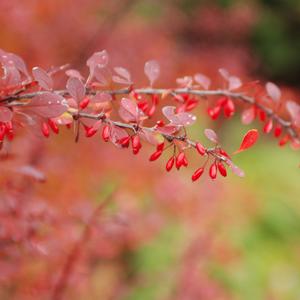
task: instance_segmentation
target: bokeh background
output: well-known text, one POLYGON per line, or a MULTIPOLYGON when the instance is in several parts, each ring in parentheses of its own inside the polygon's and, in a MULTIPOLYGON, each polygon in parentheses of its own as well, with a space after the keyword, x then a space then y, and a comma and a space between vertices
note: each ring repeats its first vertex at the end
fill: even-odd
MULTIPOLYGON (((252 150, 237 156, 235 161, 247 174, 245 180, 232 176, 212 182, 205 177, 193 185, 190 180, 191 169, 167 174, 164 170, 164 158, 155 163, 147 162, 152 148, 146 146, 138 157, 103 143, 100 138, 84 139, 75 145, 72 132, 65 129, 59 135, 46 140, 25 132, 16 138, 10 149, 11 159, 1 159, 0 189, 0 299, 50 299, 54 288, 69 254, 80 237, 89 217, 97 206, 108 197, 112 198, 91 229, 89 238, 82 244, 63 292, 63 299, 190 300, 206 299, 283 300, 300 299, 300 215, 299 154, 288 148, 279 149, 275 140, 265 135, 252 150), (45 173, 48 181, 39 183, 30 178, 7 171, 10 165, 30 164, 45 173)), ((37 65, 47 68, 68 63, 86 73, 85 61, 93 52, 105 49, 109 52, 112 64, 126 67, 132 72, 135 83, 141 86, 147 84, 142 69, 146 60, 158 59, 162 69, 159 86, 172 88, 177 77, 202 72, 218 82, 217 70, 222 66, 245 80, 252 79, 269 80, 281 84, 285 97, 299 98, 300 56, 300 0, 256 0, 250 1, 212 0, 113 0, 109 1, 91 0, 0 0, 0 47, 23 57, 30 67, 37 65)), ((212 123, 205 115, 205 106, 201 105, 197 112, 199 123, 189 130, 194 137, 203 138, 203 128, 212 127, 216 129, 228 150, 235 150, 248 126, 241 125, 239 113, 230 121, 212 123)), ((196 157, 189 157, 193 164, 197 165, 196 157)), ((262 124, 256 123, 251 126, 260 128, 262 124)))

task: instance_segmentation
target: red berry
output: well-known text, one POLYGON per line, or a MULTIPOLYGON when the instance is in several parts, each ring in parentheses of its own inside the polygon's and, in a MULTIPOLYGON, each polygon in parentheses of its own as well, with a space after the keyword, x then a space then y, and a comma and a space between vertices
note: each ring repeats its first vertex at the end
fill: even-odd
POLYGON ((210 168, 209 171, 209 175, 213 180, 216 179, 217 175, 217 167, 216 163, 213 163, 210 168))
POLYGON ((216 120, 219 116, 221 111, 221 106, 215 106, 214 108, 210 108, 208 109, 208 113, 212 120, 216 120))
POLYGON ((167 162, 166 165, 166 169, 168 173, 173 167, 175 159, 173 155, 167 162))
POLYGON ((195 181, 200 178, 204 171, 204 169, 205 168, 201 167, 199 168, 193 173, 192 177, 192 181, 195 181))
POLYGON ((280 124, 277 124, 274 129, 274 135, 275 137, 279 137, 280 136, 282 132, 282 128, 280 124))
POLYGON ((267 116, 265 112, 265 111, 260 110, 259 113, 259 117, 262 122, 264 122, 266 120, 267 116))
POLYGON ((235 107, 234 103, 231 99, 227 99, 227 100, 224 105, 224 113, 225 117, 229 118, 233 116, 235 112, 235 107))
POLYGON ((184 152, 180 152, 176 158, 176 168, 179 169, 183 164, 184 166, 184 162, 185 156, 184 152))
POLYGON ((110 137, 110 129, 109 125, 105 125, 102 130, 102 139, 106 142, 108 142, 110 137))
POLYGON ((278 145, 281 147, 285 145, 289 142, 290 138, 289 135, 285 135, 279 142, 278 145))
POLYGON ((127 148, 129 147, 129 145, 131 137, 129 136, 125 137, 123 137, 123 138, 119 140, 119 143, 122 147, 127 148))
POLYGON ((84 98, 80 103, 79 105, 81 109, 83 109, 87 107, 90 101, 90 99, 88 98, 84 98))
POLYGON ((219 162, 218 165, 218 169, 220 173, 223 177, 226 177, 227 175, 227 171, 225 167, 222 163, 223 162, 219 162))
POLYGON ((273 120, 271 119, 269 119, 265 124, 263 128, 264 133, 268 134, 269 133, 272 131, 273 125, 273 120))
POLYGON ((48 119, 48 124, 49 126, 55 134, 58 134, 59 132, 59 127, 57 125, 52 119, 48 119))
POLYGON ((50 133, 49 131, 49 127, 47 123, 45 121, 44 123, 43 121, 41 130, 44 136, 48 138, 50 133))
POLYGON ((200 155, 203 155, 201 156, 205 155, 206 151, 205 147, 199 142, 196 143, 196 148, 200 155))
POLYGON ((138 154, 139 151, 142 146, 140 142, 140 137, 137 135, 136 135, 132 137, 132 146, 133 154, 138 154))
POLYGON ((159 150, 155 152, 150 156, 149 160, 151 161, 155 161, 156 160, 161 156, 162 152, 163 151, 159 150))
POLYGON ((93 127, 91 127, 87 129, 86 132, 86 137, 91 137, 96 134, 97 131, 98 130, 93 127))
POLYGON ((158 144, 156 148, 158 152, 159 151, 163 151, 165 143, 164 145, 164 142, 163 142, 159 144, 158 144))

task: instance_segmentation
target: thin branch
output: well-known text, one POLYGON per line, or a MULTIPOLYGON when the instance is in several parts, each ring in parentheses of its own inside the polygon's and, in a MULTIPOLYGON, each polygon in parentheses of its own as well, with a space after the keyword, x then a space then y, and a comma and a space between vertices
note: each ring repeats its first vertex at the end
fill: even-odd
MULTIPOLYGON (((199 90, 187 88, 167 89, 144 88, 134 89, 128 88, 123 89, 109 90, 94 91, 96 90, 87 89, 86 95, 94 95, 97 93, 107 93, 113 95, 128 95, 133 91, 139 94, 154 95, 164 95, 168 94, 177 95, 189 94, 201 97, 214 96, 225 96, 237 101, 240 101, 247 104, 254 105, 262 111, 264 111, 268 117, 272 119, 281 125, 287 132, 290 136, 298 142, 300 142, 300 137, 298 132, 294 128, 291 122, 284 119, 275 113, 272 109, 265 106, 260 103, 258 103, 254 97, 251 97, 239 92, 232 92, 225 90, 199 90)), ((23 94, 11 96, 1 99, 0 102, 6 102, 6 105, 11 107, 18 106, 26 106, 28 103, 18 102, 19 100, 30 99, 34 97, 43 93, 42 91, 36 92, 23 94)), ((65 96, 69 95, 67 90, 58 90, 54 92, 60 95, 65 96)), ((97 119, 94 115, 89 115, 88 118, 97 119)))

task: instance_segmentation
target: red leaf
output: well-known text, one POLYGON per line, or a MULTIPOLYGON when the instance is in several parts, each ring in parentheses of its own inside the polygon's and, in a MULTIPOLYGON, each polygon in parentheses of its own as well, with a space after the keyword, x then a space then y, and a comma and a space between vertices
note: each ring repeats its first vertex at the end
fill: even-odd
POLYGON ((241 119, 243 124, 247 125, 251 123, 252 123, 252 122, 255 118, 255 107, 253 106, 243 111, 242 114, 241 119))
POLYGON ((70 77, 67 82, 66 87, 69 93, 72 97, 75 100, 79 103, 85 96, 85 88, 83 84, 79 79, 75 77, 70 77))
POLYGON ((269 96, 270 96, 273 101, 278 102, 280 100, 281 96, 281 92, 278 86, 271 82, 268 82, 266 85, 266 89, 269 96))
POLYGON ((32 98, 31 102, 27 105, 25 109, 27 108, 39 115, 46 118, 51 118, 60 116, 62 114, 67 111, 68 107, 64 98, 60 95, 48 92, 45 92, 32 98))
POLYGON ((117 75, 112 76, 112 80, 117 83, 128 85, 132 84, 131 76, 127 69, 120 67, 115 67, 114 70, 118 75, 116 76, 117 75))
POLYGON ((205 129, 204 132, 205 136, 211 141, 217 144, 218 142, 218 137, 214 130, 210 129, 205 129))
POLYGON ((209 87, 211 83, 211 79, 206 76, 202 74, 198 73, 194 75, 194 78, 195 82, 196 82, 202 86, 203 88, 207 90, 209 87))
POLYGON ((150 82, 151 87, 153 84, 158 78, 160 74, 160 68, 159 63, 155 60, 150 60, 145 63, 144 70, 145 74, 149 80, 150 82))
POLYGON ((192 125, 196 120, 196 116, 195 116, 192 114, 185 112, 181 112, 177 114, 175 114, 176 107, 172 106, 166 106, 162 108, 162 111, 165 116, 173 125, 184 126, 192 125))
POLYGON ((259 136, 258 131, 256 129, 252 129, 248 131, 244 137, 239 149, 233 153, 236 154, 248 149, 249 148, 253 146, 256 142, 259 136))
POLYGON ((40 87, 41 87, 46 90, 51 90, 53 86, 53 81, 52 79, 46 71, 39 67, 35 67, 32 69, 32 73, 35 80, 39 83, 40 87))
POLYGON ((131 100, 126 98, 122 98, 119 110, 119 114, 122 119, 127 122, 137 122, 141 116, 144 116, 143 112, 139 110, 138 106, 137 105, 134 101, 131 100))

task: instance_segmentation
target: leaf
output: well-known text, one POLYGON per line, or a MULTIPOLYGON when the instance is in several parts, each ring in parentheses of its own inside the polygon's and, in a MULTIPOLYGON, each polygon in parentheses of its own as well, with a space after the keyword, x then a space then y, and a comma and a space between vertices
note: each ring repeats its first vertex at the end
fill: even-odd
POLYGON ((175 125, 169 124, 166 125, 162 127, 158 127, 157 126, 156 131, 161 133, 163 134, 170 135, 174 133, 179 130, 180 127, 175 125))
POLYGON ((102 68, 98 66, 96 66, 93 72, 93 74, 97 80, 99 84, 103 86, 107 86, 109 81, 107 72, 104 71, 107 69, 103 68, 102 68))
POLYGON ((0 106, 0 122, 7 122, 11 121, 12 117, 13 117, 13 113, 12 110, 4 106, 0 106))
POLYGON ((119 76, 114 75, 113 77, 112 75, 112 80, 117 83, 129 85, 132 84, 131 76, 127 69, 120 67, 115 67, 114 70, 118 75, 119 76))
POLYGON ((96 66, 102 67, 102 68, 106 66, 108 63, 109 58, 108 54, 106 50, 102 50, 104 51, 97 52, 92 55, 87 61, 87 65, 92 71, 94 70, 96 66))
POLYGON ((66 87, 69 93, 72 97, 72 98, 78 102, 82 101, 85 96, 85 87, 83 83, 79 79, 75 77, 70 77, 67 82, 66 87))
POLYGON ((239 77, 235 76, 231 76, 230 74, 226 69, 222 68, 218 70, 220 71, 219 72, 224 79, 228 82, 228 90, 233 90, 239 88, 242 84, 242 83, 239 77))
POLYGON ((205 89, 207 90, 210 86, 211 82, 210 78, 209 78, 206 76, 200 73, 198 73, 194 75, 194 80, 199 84, 205 89))
POLYGON ((119 114, 122 119, 127 122, 136 122, 139 120, 140 116, 144 115, 138 108, 137 104, 132 100, 127 98, 122 98, 119 110, 119 114))
POLYGON ((227 159, 229 160, 226 160, 226 162, 234 174, 240 177, 244 177, 245 176, 245 172, 234 164, 231 160, 227 159))
POLYGON ((267 82, 269 83, 266 83, 266 89, 268 94, 273 101, 278 102, 280 100, 281 96, 281 92, 278 86, 271 82, 267 82))
POLYGON ((258 131, 255 129, 250 129, 245 135, 239 149, 233 153, 236 154, 248 149, 253 146, 256 142, 259 136, 258 131))
POLYGON ((187 88, 191 87, 193 84, 193 78, 190 76, 185 76, 181 78, 177 78, 176 81, 177 84, 182 87, 187 88))
POLYGON ((241 118, 242 123, 246 125, 248 125, 253 122, 253 121, 255 118, 255 107, 253 106, 249 108, 244 110, 242 113, 241 118))
POLYGON ((83 80, 84 78, 78 70, 72 69, 68 69, 70 70, 65 71, 65 73, 68 77, 72 77, 77 78, 80 80, 83 80))
POLYGON ((300 105, 296 103, 293 101, 287 101, 286 106, 287 109, 292 119, 293 123, 296 127, 300 127, 300 105))
POLYGON ((35 67, 32 69, 32 73, 35 80, 39 83, 40 87, 41 87, 46 90, 52 90, 53 86, 53 82, 52 78, 48 75, 46 71, 39 67, 35 67))
POLYGON ((172 106, 166 106, 162 108, 162 111, 165 116, 173 125, 184 126, 188 126, 194 124, 196 120, 196 116, 192 114, 185 112, 181 112, 177 114, 175 114, 176 107, 172 106))
POLYGON ((151 87, 153 84, 158 78, 160 74, 160 67, 159 63, 155 60, 150 60, 145 63, 144 70, 145 75, 146 75, 150 82, 151 87))
POLYGON ((211 141, 217 144, 218 142, 218 137, 214 130, 210 129, 205 129, 204 132, 205 136, 211 141))
POLYGON ((46 118, 50 118, 57 117, 66 112, 68 108, 67 103, 63 97, 57 94, 46 92, 42 93, 42 94, 35 96, 27 106, 22 109, 24 109, 28 108, 29 109, 33 112, 41 116, 46 118))

